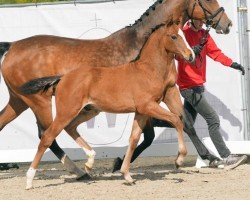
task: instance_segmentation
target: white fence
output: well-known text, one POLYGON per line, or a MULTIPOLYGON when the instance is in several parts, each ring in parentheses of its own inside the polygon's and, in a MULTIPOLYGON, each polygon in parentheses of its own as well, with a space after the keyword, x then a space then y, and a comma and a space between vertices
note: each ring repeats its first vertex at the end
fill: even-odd
MULTIPOLYGON (((122 28, 134 22, 155 1, 149 0, 129 0, 127 1, 120 1, 103 3, 46 5, 22 7, 14 7, 0 8, 0 41, 13 41, 39 34, 48 34, 68 37, 85 39, 106 37, 113 32, 122 28)), ((223 135, 226 140, 244 140, 244 132, 245 132, 242 102, 241 76, 240 73, 209 60, 207 70, 206 96, 218 112, 221 122, 221 130, 223 135)), ((123 147, 127 146, 133 118, 133 114, 121 114, 115 115, 102 112, 99 116, 79 126, 79 130, 86 140, 96 147, 100 157, 111 157, 123 154, 125 152, 123 147)), ((36 150, 39 140, 38 141, 36 122, 32 113, 29 109, 8 125, 1 131, 0 138, 0 162, 15 161, 29 161, 36 150)), ((229 35, 216 35, 213 30, 211 33, 218 45, 225 53, 234 60, 239 62, 239 38, 237 26, 237 1, 220 0, 221 4, 225 7, 226 11, 234 23, 233 29, 229 35)), ((156 139, 153 146, 143 155, 170 155, 176 153, 176 133, 174 129, 156 128, 156 139)), ((83 155, 74 142, 67 134, 63 133, 57 139, 58 143, 75 159, 80 159, 83 155)), ((208 136, 207 126, 202 118, 199 117, 195 125, 198 133, 201 138, 208 136)), ((2 109, 8 101, 8 93, 6 87, 2 81, 0 88, 0 108, 2 109)), ((44 160, 54 159, 49 152, 44 160)), ((195 152, 190 145, 191 153, 195 152)))

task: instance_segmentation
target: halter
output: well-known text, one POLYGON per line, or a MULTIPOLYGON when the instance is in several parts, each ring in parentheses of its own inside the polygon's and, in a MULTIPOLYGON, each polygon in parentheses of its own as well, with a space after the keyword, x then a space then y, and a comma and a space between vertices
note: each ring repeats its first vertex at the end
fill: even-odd
POLYGON ((188 10, 187 13, 188 16, 192 21, 193 24, 193 16, 195 8, 197 4, 202 8, 206 21, 206 24, 213 27, 214 28, 216 28, 218 25, 222 17, 224 12, 225 12, 225 9, 222 7, 219 8, 214 14, 209 11, 205 8, 201 2, 201 0, 196 0, 194 4, 193 5, 192 11, 191 13, 191 17, 188 13, 188 10), (221 12, 221 15, 219 19, 216 24, 212 25, 213 23, 213 19, 220 14, 221 12))

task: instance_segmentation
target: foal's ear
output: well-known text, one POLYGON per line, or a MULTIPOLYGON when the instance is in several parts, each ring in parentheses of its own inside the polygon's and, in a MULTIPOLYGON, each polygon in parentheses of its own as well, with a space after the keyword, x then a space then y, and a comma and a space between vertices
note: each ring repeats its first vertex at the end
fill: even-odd
POLYGON ((173 22, 175 21, 171 20, 166 24, 167 26, 168 27, 169 27, 173 25, 175 23, 173 22))

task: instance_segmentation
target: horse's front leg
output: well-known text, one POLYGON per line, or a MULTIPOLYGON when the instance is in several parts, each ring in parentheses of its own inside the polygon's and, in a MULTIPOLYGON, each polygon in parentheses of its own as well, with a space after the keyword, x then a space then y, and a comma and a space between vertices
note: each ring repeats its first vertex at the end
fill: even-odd
POLYGON ((131 184, 135 182, 135 180, 133 180, 129 172, 130 164, 131 159, 135 149, 137 145, 141 135, 143 129, 146 124, 148 117, 137 113, 136 112, 132 128, 132 130, 129 141, 129 145, 124 159, 123 163, 121 167, 121 172, 123 175, 126 181, 131 184))
POLYGON ((159 104, 155 102, 151 102, 146 105, 143 105, 137 110, 141 113, 155 118, 169 122, 176 128, 178 135, 178 141, 179 149, 178 156, 175 162, 177 168, 183 164, 184 158, 186 156, 187 152, 186 146, 184 142, 183 129, 183 124, 178 115, 168 111, 160 106, 159 104))

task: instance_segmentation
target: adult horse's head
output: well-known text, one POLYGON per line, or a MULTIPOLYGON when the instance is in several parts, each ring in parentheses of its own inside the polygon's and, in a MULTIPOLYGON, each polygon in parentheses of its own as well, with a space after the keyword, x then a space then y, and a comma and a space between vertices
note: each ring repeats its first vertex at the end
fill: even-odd
POLYGON ((166 51, 177 55, 178 56, 183 58, 187 61, 189 62, 193 62, 195 58, 195 55, 193 51, 187 42, 185 38, 184 34, 177 24, 170 22, 164 28, 164 36, 162 42, 166 51))
POLYGON ((224 8, 220 6, 217 0, 187 0, 188 4, 188 9, 187 11, 189 18, 193 19, 197 19, 206 21, 206 23, 210 23, 212 26, 216 31, 218 33, 228 34, 232 25, 232 21, 229 19, 225 12, 224 8))

